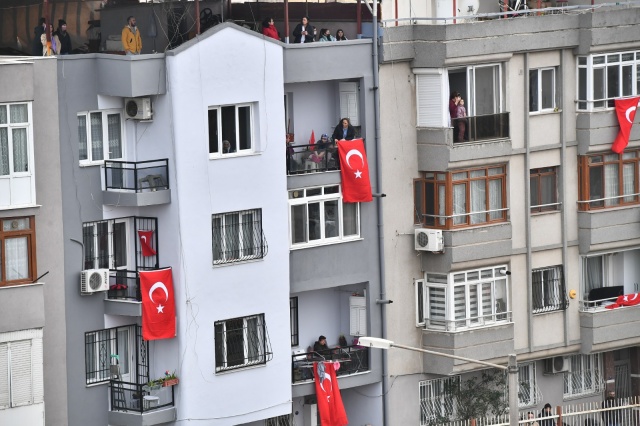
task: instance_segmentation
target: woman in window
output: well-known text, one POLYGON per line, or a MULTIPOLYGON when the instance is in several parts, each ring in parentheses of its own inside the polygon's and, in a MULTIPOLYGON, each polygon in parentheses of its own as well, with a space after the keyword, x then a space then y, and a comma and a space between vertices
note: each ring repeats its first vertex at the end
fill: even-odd
POLYGON ((262 26, 262 34, 268 37, 272 38, 276 40, 280 40, 280 38, 277 30, 275 27, 273 18, 267 18, 263 21, 262 26))
POLYGON ((332 137, 335 141, 340 140, 350 140, 354 139, 355 135, 355 131, 348 118, 345 117, 341 119, 340 123, 336 126, 334 131, 332 137))

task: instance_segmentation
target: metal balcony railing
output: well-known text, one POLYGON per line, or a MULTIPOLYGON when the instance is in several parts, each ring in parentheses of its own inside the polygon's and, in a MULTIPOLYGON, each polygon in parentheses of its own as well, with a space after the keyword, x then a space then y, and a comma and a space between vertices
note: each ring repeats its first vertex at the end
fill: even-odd
POLYGON ((336 375, 340 377, 362 372, 369 371, 369 348, 355 345, 330 349, 321 353, 314 351, 292 355, 292 383, 301 383, 309 380, 313 380, 314 376, 313 368, 314 362, 333 361, 340 362, 340 368, 336 371, 336 375))
POLYGON ((160 160, 154 160, 138 162, 114 161, 105 161, 104 169, 105 171, 105 190, 128 191, 132 191, 137 193, 169 189, 168 159, 162 159, 160 160))
POLYGON ((510 134, 509 123, 509 112, 495 114, 474 116, 457 119, 452 119, 452 123, 454 138, 454 143, 476 142, 486 140, 509 138, 510 134))
POLYGON ((141 297, 138 274, 136 271, 122 270, 110 270, 109 275, 109 289, 107 292, 107 299, 141 301, 141 297))
POLYGON ((110 393, 111 411, 118 411, 143 413, 174 405, 174 386, 160 387, 158 386, 150 387, 145 384, 140 384, 116 380, 110 380, 110 393))
POLYGON ((338 152, 336 147, 332 143, 331 147, 324 148, 320 148, 314 145, 296 145, 287 147, 287 174, 291 175, 318 172, 332 171, 340 169, 338 152))

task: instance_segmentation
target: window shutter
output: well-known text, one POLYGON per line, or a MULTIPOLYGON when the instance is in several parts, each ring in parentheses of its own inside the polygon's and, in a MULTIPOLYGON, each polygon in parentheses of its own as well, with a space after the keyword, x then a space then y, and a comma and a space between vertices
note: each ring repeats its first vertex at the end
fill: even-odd
POLYGON ((32 369, 31 346, 31 339, 24 341, 16 341, 10 343, 11 370, 11 401, 13 407, 30 404, 33 402, 32 393, 32 369))
POLYGON ((8 354, 8 344, 4 343, 5 344, 0 344, 0 409, 4 409, 10 407, 9 381, 9 377, 8 354))
POLYGON ((416 300, 416 326, 425 326, 425 311, 424 309, 426 305, 426 296, 424 292, 424 280, 420 279, 414 281, 416 300))
POLYGON ((443 85, 441 73, 430 73, 428 74, 416 74, 416 79, 417 121, 417 127, 442 127, 447 126, 444 113, 447 107, 443 102, 446 103, 446 97, 443 96, 443 85))
POLYGON ((44 391, 43 384, 43 343, 42 338, 34 338, 32 341, 31 355, 32 359, 33 379, 32 383, 33 389, 33 403, 39 403, 43 402, 44 391))
POLYGON ((366 321, 367 323, 366 310, 366 301, 364 297, 354 296, 350 296, 350 334, 353 336, 366 336, 367 332, 366 321))
POLYGON ((444 288, 438 287, 428 287, 428 301, 425 306, 428 306, 428 316, 431 325, 441 325, 446 326, 445 318, 446 306, 446 292, 444 288))
POLYGON ((352 126, 359 126, 359 113, 358 90, 358 84, 353 82, 345 82, 339 83, 340 103, 340 114, 341 118, 345 117, 349 118, 352 126))

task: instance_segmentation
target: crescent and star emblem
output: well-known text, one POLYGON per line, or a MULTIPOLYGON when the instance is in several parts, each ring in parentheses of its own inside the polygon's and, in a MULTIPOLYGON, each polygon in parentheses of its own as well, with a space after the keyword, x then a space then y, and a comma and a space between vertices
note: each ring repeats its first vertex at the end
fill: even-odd
POLYGON ((145 245, 147 242, 147 237, 143 235, 139 237, 141 238, 140 239, 143 241, 144 241, 145 245))
POLYGON ((632 106, 627 109, 625 114, 627 119, 629 123, 633 123, 631 119, 630 120, 630 115, 632 111, 635 111, 637 107, 636 106, 632 106))
MULTIPOLYGON (((363 165, 364 165, 364 158, 362 154, 359 150, 355 149, 351 149, 346 155, 345 160, 349 168, 353 169, 349 162, 350 161, 350 157, 354 155, 358 156, 361 160, 363 165)), ((361 178, 362 172, 356 168, 356 172, 354 173, 356 178, 361 178)))
MULTIPOLYGON (((155 302, 153 299, 153 292, 157 289, 159 288, 163 290, 165 294, 165 302, 167 302, 169 296, 168 294, 168 290, 164 283, 160 282, 155 282, 157 283, 153 284, 149 290, 148 295, 151 302, 155 304, 155 302)), ((164 313, 163 311, 164 307, 160 302, 157 306, 158 313, 164 313)))

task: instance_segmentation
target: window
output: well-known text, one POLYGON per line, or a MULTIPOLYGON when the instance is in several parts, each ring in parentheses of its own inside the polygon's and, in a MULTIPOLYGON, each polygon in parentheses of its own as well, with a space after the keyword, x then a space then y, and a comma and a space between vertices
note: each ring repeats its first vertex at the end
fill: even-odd
POLYGON ((213 249, 213 265, 228 263, 264 258, 267 253, 267 245, 263 235, 261 209, 246 210, 212 215, 213 249))
POLYGON ((528 363, 518 364, 518 374, 519 392, 518 390, 519 407, 527 407, 536 405, 540 402, 541 396, 537 386, 535 362, 528 363))
POLYGON ((569 371, 564 373, 564 399, 590 394, 599 393, 603 388, 603 379, 601 375, 600 354, 593 354, 589 355, 574 355, 569 358, 570 366, 569 371))
POLYGON ((566 309, 568 302, 565 295, 565 289, 563 271, 563 266, 552 267, 534 270, 532 272, 532 277, 533 313, 541 313, 566 309))
POLYGON ((530 172, 530 207, 532 213, 559 210, 559 204, 557 201, 557 167, 550 167, 548 168, 532 169, 530 172))
POLYGON ((208 109, 209 152, 211 157, 220 157, 218 156, 238 153, 250 153, 254 149, 253 136, 252 105, 250 104, 233 105, 216 107, 208 109))
MULTIPOLYGON (((585 295, 588 297, 591 291, 595 289, 612 286, 614 281, 613 253, 594 256, 585 257, 583 263, 583 276, 585 295)), ((633 261, 637 260, 634 255, 633 261)))
POLYGON ((43 356, 42 329, 32 329, 26 330, 0 333, 0 410, 20 406, 43 403, 43 356))
POLYGON ((146 355, 148 351, 147 342, 142 339, 141 327, 136 324, 89 332, 85 333, 85 373, 87 385, 107 382, 113 378, 128 382, 135 382, 139 379, 145 379, 143 383, 149 380, 148 361, 146 355))
POLYGON ((116 110, 112 111, 96 111, 78 114, 79 161, 81 165, 100 164, 106 159, 111 160, 123 158, 123 135, 121 112, 116 110))
POLYGON ((159 268, 158 261, 157 219, 148 217, 130 217, 93 222, 87 222, 83 224, 83 231, 84 269, 114 269, 124 270, 155 269, 159 268), (145 237, 143 242, 151 248, 152 252, 145 252, 141 246, 141 237, 145 237), (140 234, 140 231, 152 231, 150 237, 140 234))
POLYGON ((501 64, 484 64, 472 66, 462 69, 453 69, 448 71, 449 83, 449 92, 459 91, 466 104, 468 116, 477 116, 498 114, 503 111, 502 91, 501 64))
POLYGON ((343 203, 340 185, 327 186, 293 190, 289 191, 290 218, 290 235, 292 247, 302 247, 351 240, 359 238, 359 203, 343 203))
POLYGON ((616 52, 578 57, 578 109, 590 111, 597 109, 614 107, 614 98, 634 96, 638 93, 638 83, 637 74, 640 63, 640 52, 616 52))
POLYGON ((299 342, 299 336, 298 313, 298 297, 290 297, 290 318, 291 340, 291 346, 298 346, 299 342))
POLYGON ((453 390, 460 386, 460 376, 455 376, 446 378, 420 381, 419 386, 420 410, 420 426, 426 426, 442 419, 447 419, 451 418, 455 411, 455 404, 452 395, 453 390))
POLYGON ((272 359, 272 355, 266 327, 264 314, 215 322, 215 364, 216 372, 225 371, 255 365, 264 364, 272 359))
POLYGON ((265 426, 295 426, 295 422, 293 416, 293 414, 287 414, 289 415, 284 415, 267 419, 265 421, 265 426))
POLYGON ((33 139, 31 121, 31 103, 14 103, 12 104, 0 104, 0 207, 31 205, 35 204, 35 181, 33 177, 33 139))
POLYGON ((482 326, 493 325, 507 322, 511 319, 508 310, 508 285, 505 273, 507 266, 496 266, 487 268, 456 272, 448 274, 426 273, 424 282, 418 280, 416 285, 424 287, 415 294, 422 297, 415 302, 421 306, 417 306, 418 323, 429 329, 448 331, 459 331, 482 326))
POLYGON ((35 217, 26 217, 6 218, 0 220, 2 226, 0 229, 0 287, 19 284, 32 283, 36 277, 36 254, 35 217))
POLYGON ((532 112, 553 111, 556 107, 555 96, 555 68, 547 68, 543 69, 535 69, 529 71, 529 88, 530 92, 529 107, 529 111, 532 112))
POLYGON ((425 172, 423 178, 414 180, 414 191, 415 223, 431 227, 446 229, 506 221, 506 166, 502 165, 466 170, 459 170, 448 172, 425 172))
POLYGON ((627 150, 621 154, 598 154, 579 157, 579 170, 580 196, 579 207, 582 211, 603 208, 608 208, 631 204, 638 204, 638 176, 639 150, 627 150))

